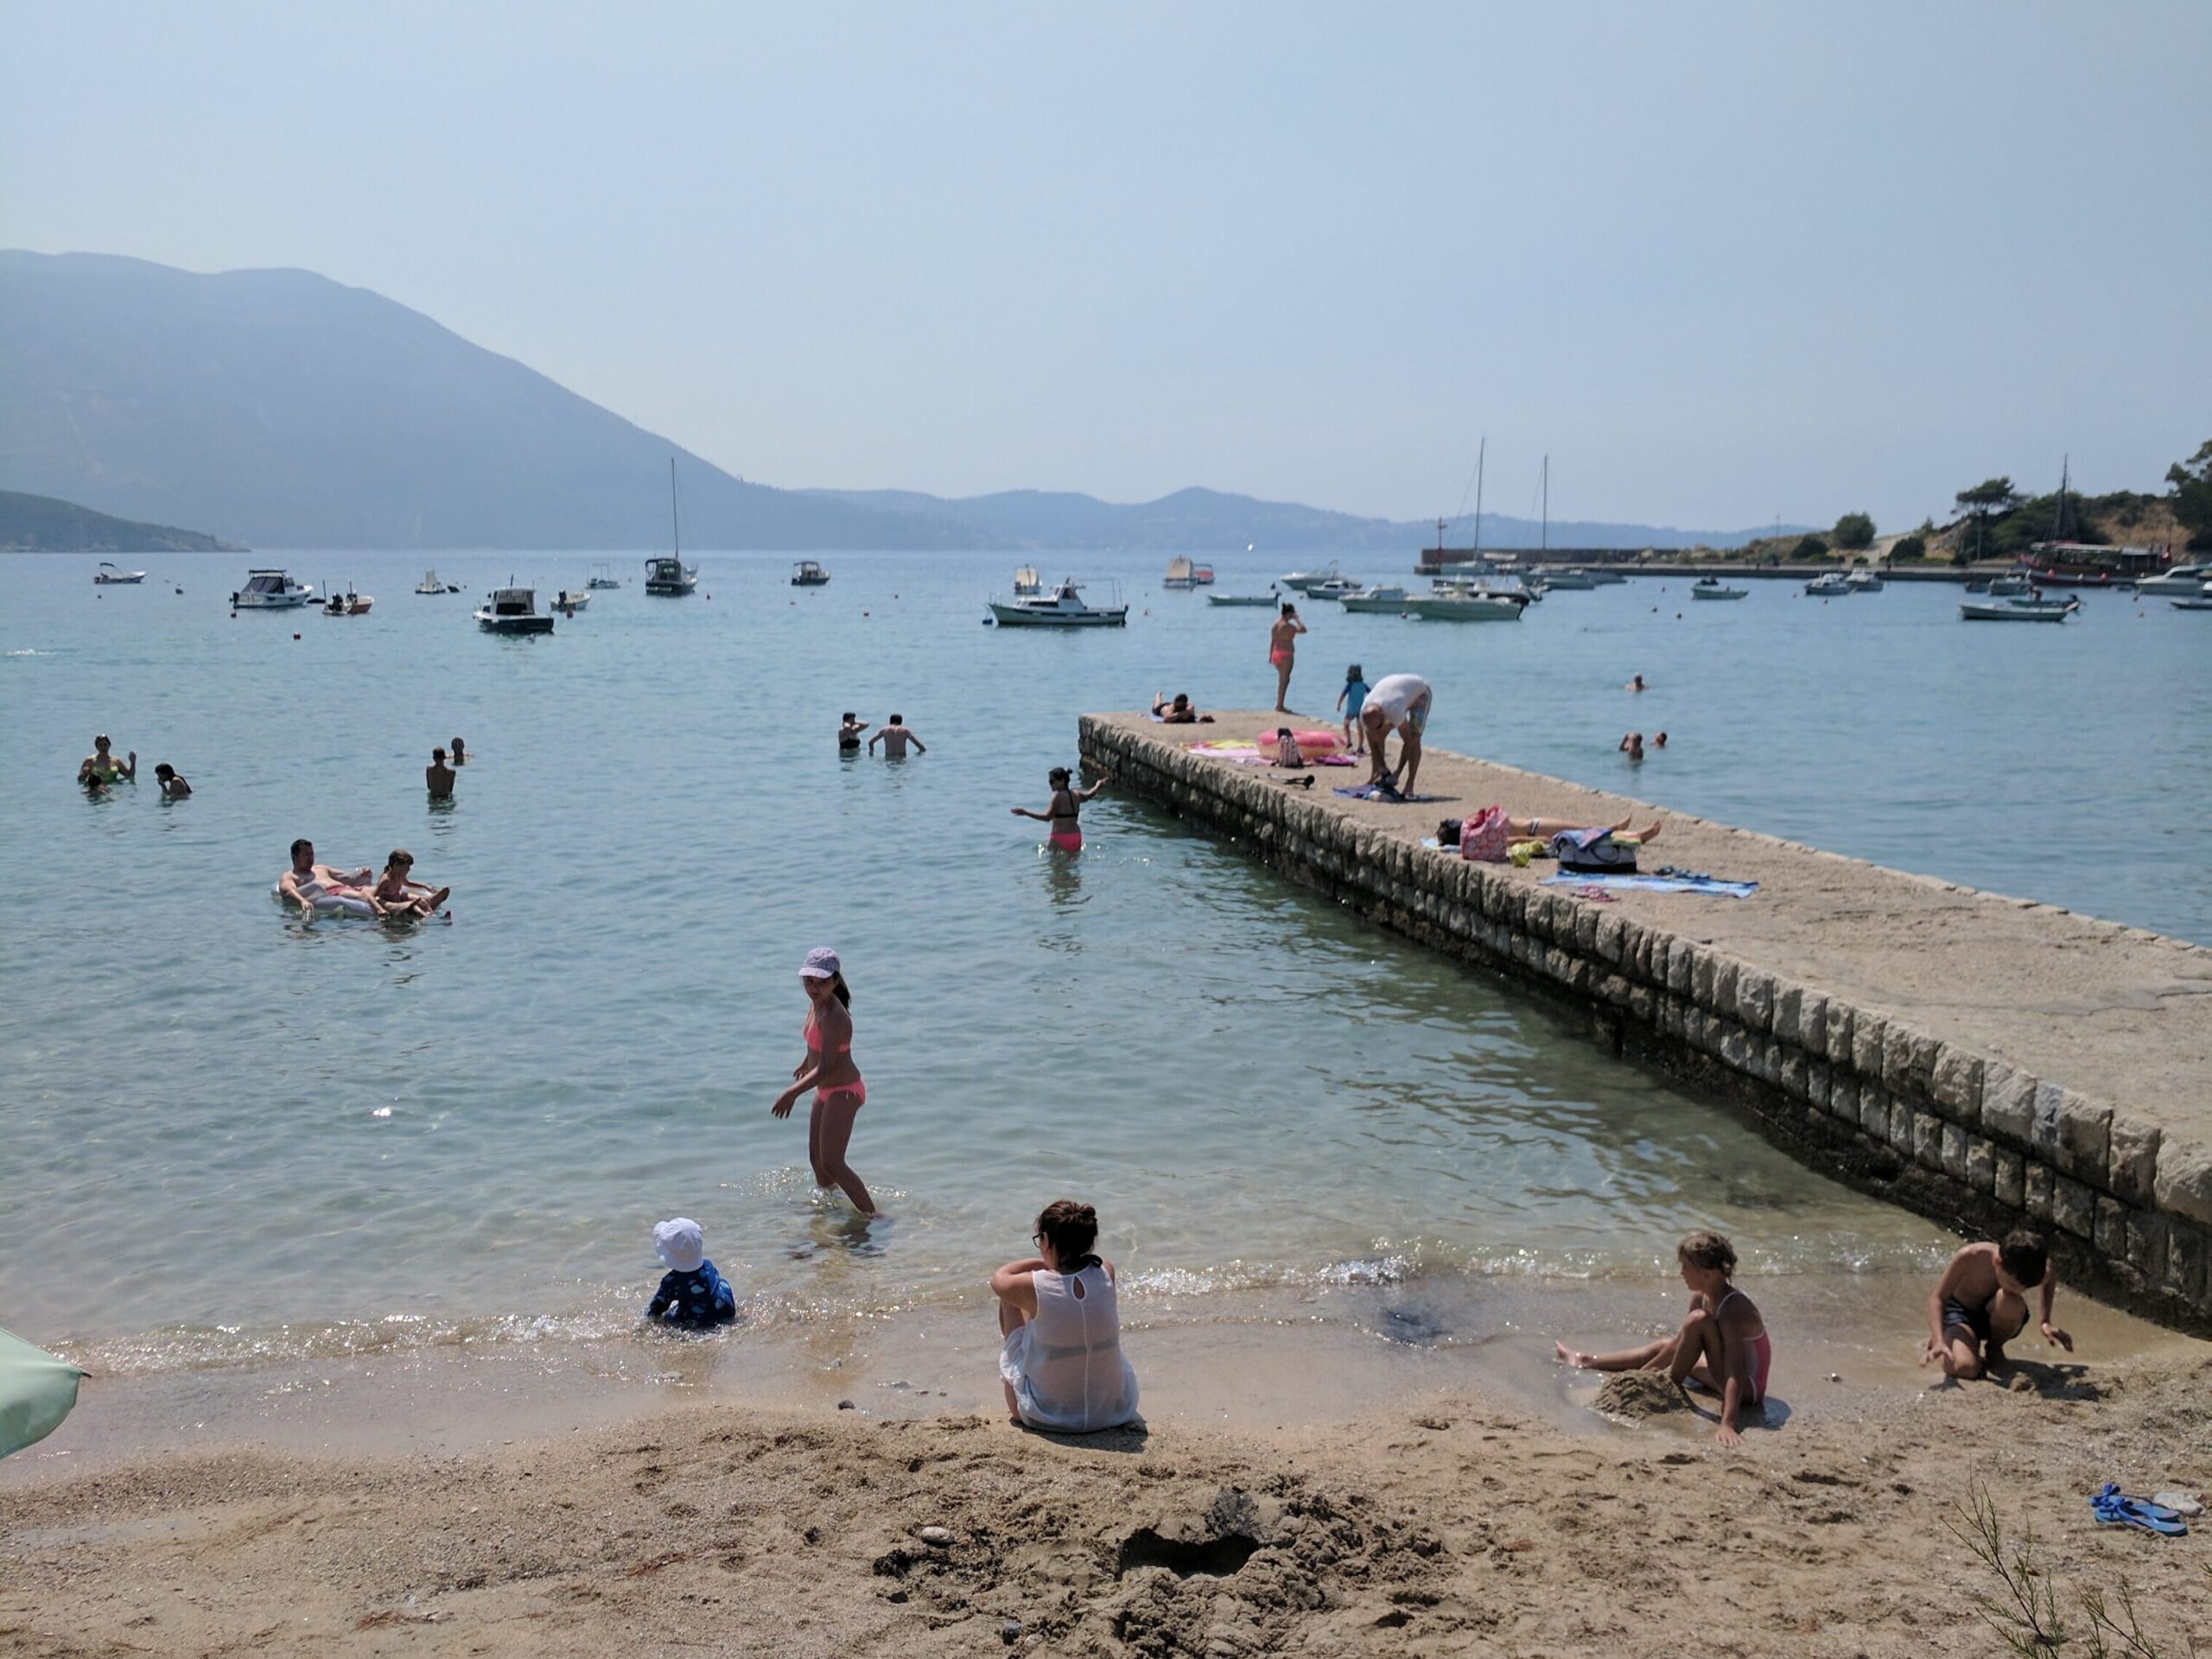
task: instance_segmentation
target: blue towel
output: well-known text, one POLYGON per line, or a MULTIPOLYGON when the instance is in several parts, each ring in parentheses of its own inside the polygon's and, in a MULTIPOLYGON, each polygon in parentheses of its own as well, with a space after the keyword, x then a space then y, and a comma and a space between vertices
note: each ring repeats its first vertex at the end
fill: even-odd
POLYGON ((1573 887, 1588 886, 1608 889, 1677 893, 1697 893, 1736 898, 1750 897, 1759 885, 1754 881, 1730 881, 1710 878, 1693 879, 1651 874, 1586 874, 1562 872, 1543 878, 1539 885, 1573 887))

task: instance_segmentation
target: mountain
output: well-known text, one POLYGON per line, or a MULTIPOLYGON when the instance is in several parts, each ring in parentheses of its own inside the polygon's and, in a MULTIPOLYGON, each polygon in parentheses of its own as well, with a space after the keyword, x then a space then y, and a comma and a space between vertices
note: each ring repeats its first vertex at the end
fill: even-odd
POLYGON ((249 550, 201 533, 118 518, 57 499, 0 490, 0 551, 150 552, 245 551, 249 550))
MULTIPOLYGON (((0 251, 0 482, 137 518, 207 524, 216 535, 264 547, 652 549, 666 544, 668 461, 678 463, 687 548, 1125 549, 1217 551, 1255 543, 1287 552, 1410 551, 1434 536, 1433 524, 1395 523, 1193 488, 1131 506, 1078 494, 1017 492, 956 500, 899 491, 782 490, 746 481, 389 299, 302 270, 244 270, 203 276, 117 256, 0 251)), ((1662 531, 1636 525, 1554 524, 1554 545, 1732 545, 1757 532, 1662 531)), ((1533 544, 1535 526, 1486 518, 1485 545, 1533 544)))

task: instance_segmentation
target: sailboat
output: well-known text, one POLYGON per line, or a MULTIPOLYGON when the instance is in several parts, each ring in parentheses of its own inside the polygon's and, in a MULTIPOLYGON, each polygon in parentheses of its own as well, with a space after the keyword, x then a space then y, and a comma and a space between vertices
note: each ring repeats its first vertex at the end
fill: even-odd
POLYGON ((696 591, 698 567, 684 565, 681 559, 680 527, 677 509, 676 465, 672 455, 670 461, 671 505, 672 556, 656 556, 646 561, 645 592, 648 595, 685 596, 696 591))
POLYGON ((1548 557, 1548 454, 1543 458, 1541 479, 1542 512, 1540 543, 1540 562, 1530 573, 1549 589, 1593 590, 1599 585, 1596 577, 1586 571, 1552 567, 1543 561, 1548 557))

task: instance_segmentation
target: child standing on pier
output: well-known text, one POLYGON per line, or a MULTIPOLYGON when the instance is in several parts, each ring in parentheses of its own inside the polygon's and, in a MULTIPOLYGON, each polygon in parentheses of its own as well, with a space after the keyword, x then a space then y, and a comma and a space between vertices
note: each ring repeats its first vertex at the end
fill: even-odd
POLYGON ((1352 664, 1347 669, 1346 681, 1337 702, 1341 709, 1344 739, 1348 750, 1354 754, 1364 753, 1363 734, 1359 719, 1362 707, 1370 689, 1364 680, 1361 664, 1352 664))

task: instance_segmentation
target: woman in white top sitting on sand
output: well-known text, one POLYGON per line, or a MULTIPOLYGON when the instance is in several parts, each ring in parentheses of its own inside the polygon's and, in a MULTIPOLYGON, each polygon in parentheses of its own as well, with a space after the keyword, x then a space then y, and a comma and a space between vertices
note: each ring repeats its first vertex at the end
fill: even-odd
POLYGON ((1041 1255, 1007 1263, 994 1274, 990 1286, 999 1300, 1003 1344, 1000 1364, 1009 1413, 1014 1424, 1064 1433, 1087 1433, 1119 1427, 1135 1417, 1138 1401, 1137 1379, 1120 1349, 1116 1290, 1114 1267, 1095 1254, 1097 1221, 1092 1206, 1064 1198, 1047 1205, 1037 1218, 1034 1238, 1041 1255))

